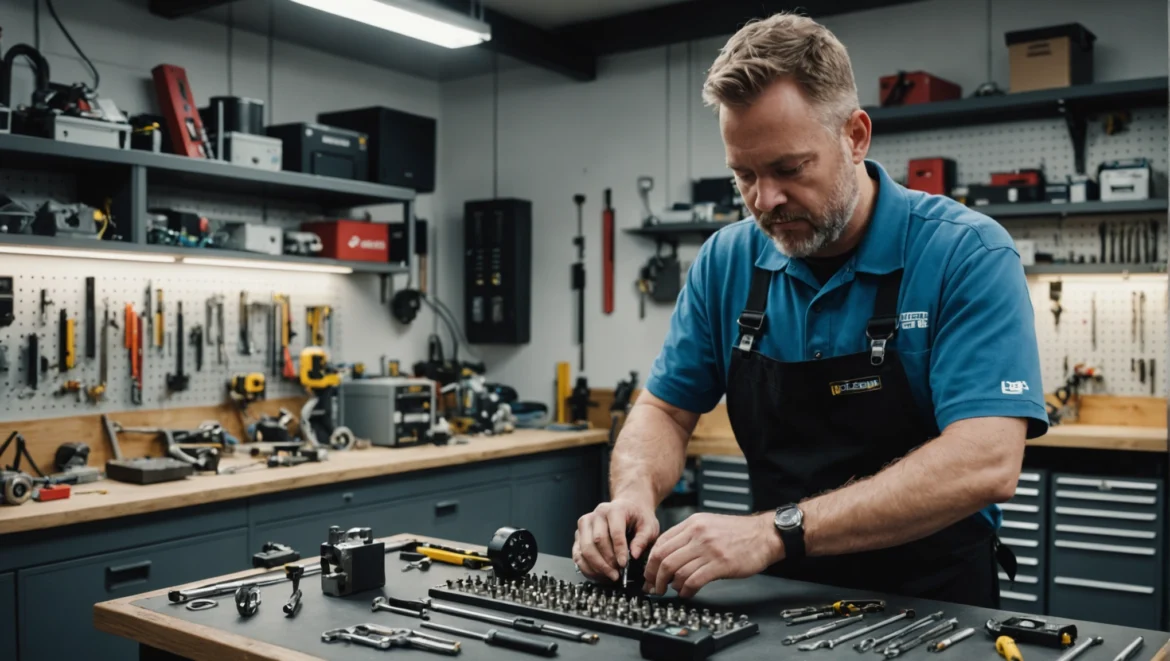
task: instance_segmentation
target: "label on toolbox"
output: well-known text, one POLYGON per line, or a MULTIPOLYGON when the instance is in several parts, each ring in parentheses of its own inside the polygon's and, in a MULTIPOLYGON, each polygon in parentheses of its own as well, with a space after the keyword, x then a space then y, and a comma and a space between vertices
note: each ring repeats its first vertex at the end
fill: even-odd
POLYGON ((389 228, 387 224, 346 220, 305 223, 301 230, 315 233, 321 237, 323 248, 322 256, 336 259, 379 262, 387 262, 389 258, 389 228))

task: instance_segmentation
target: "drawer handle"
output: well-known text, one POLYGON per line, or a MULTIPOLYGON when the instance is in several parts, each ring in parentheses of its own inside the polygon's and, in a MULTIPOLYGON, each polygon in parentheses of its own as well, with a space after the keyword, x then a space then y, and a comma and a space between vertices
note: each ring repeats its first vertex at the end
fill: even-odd
POLYGON ((1020 522, 1005 520, 1001 524, 1003 528, 1032 531, 1039 531, 1039 523, 1020 522))
POLYGON ((1041 479, 1039 473, 1021 473, 1019 477, 1019 481, 1024 482, 1040 482, 1041 479))
POLYGON ((1023 487, 1017 487, 1015 491, 1015 496, 1021 496, 1034 497, 1039 496, 1039 489, 1035 488, 1023 487))
POLYGON ((149 579, 152 562, 148 560, 116 567, 107 567, 105 574, 105 584, 107 592, 112 592, 129 586, 147 582, 149 579))
POLYGON ((1099 480, 1083 478, 1061 477, 1057 479, 1057 484, 1073 486, 1084 486, 1091 487, 1106 491, 1114 489, 1127 489, 1147 491, 1157 491, 1157 485, 1151 483, 1111 480, 1099 480))
POLYGON ((705 485, 700 488, 705 491, 707 491, 745 495, 750 495, 750 488, 746 487, 739 487, 719 485, 705 485))
POLYGON ((741 480, 746 481, 750 479, 748 474, 742 473, 723 471, 707 471, 702 471, 702 476, 705 477, 741 480))
POLYGON ((1025 548, 1038 548, 1039 542, 1035 540, 1031 540, 1016 538, 1001 537, 999 541, 1009 546, 1013 546, 1025 548))
POLYGON ((1152 531, 1140 531, 1121 529, 1062 524, 1055 525, 1056 532, 1076 533, 1083 534, 1138 539, 1155 539, 1156 533, 1152 531))
POLYGON ((1153 505, 1157 502, 1155 496, 1135 496, 1101 493, 1075 491, 1057 490, 1056 493, 1057 498, 1061 498, 1132 504, 1147 505, 1153 505))
POLYGON ((1153 587, 1120 583, 1091 580, 1057 576, 1052 579, 1055 584, 1062 585, 1091 588, 1139 594, 1153 594, 1155 590, 1153 587))
MULTIPOLYGON (((1014 581, 1021 584, 1038 584, 1039 581, 1037 577, 1018 573, 1014 581)), ((998 572, 998 575, 1001 580, 1007 581, 1011 581, 1011 579, 1006 572, 998 572)))
POLYGON ((344 492, 342 496, 343 501, 347 503, 354 501, 354 492, 344 492))
POLYGON ((752 509, 747 505, 718 501, 704 500, 702 503, 703 507, 714 509, 718 509, 741 512, 748 512, 752 509))
POLYGON ((1000 590, 1000 597, 1002 598, 1018 601, 1033 602, 1039 601, 1037 596, 1018 592, 1000 590))
POLYGON ((1039 513, 1039 506, 1033 505, 1026 505, 1011 503, 999 503, 999 508, 1004 511, 1008 511, 1026 513, 1039 513))
POLYGON ((458 500, 450 500, 448 501, 440 501, 435 504, 435 512, 436 516, 449 516, 457 513, 459 502, 458 500))
POLYGON ((1055 507, 1055 514, 1071 516, 1079 516, 1099 518, 1107 518, 1134 521, 1149 521, 1151 522, 1156 520, 1156 514, 1121 512, 1083 508, 1061 507, 1055 507))
POLYGON ((1036 558, 1024 556, 1017 556, 1017 564, 1023 566, 1038 566, 1038 559, 1036 558))
POLYGON ((1063 540, 1055 540, 1054 547, 1095 551, 1119 554, 1151 556, 1155 555, 1155 549, 1151 548, 1101 544, 1084 542, 1079 542, 1063 540))

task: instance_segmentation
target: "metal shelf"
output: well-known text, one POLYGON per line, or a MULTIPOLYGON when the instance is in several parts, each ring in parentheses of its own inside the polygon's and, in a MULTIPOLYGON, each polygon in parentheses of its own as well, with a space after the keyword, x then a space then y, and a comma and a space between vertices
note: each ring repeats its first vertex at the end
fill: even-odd
POLYGON ((974 210, 996 219, 1048 216, 1094 215, 1151 212, 1166 212, 1168 208, 1168 200, 1164 198, 1135 201, 1113 201, 1109 202, 1095 201, 1079 203, 1052 203, 1048 202, 986 205, 970 207, 974 210))
POLYGON ((284 171, 274 172, 213 161, 133 150, 121 150, 75 144, 31 136, 0 134, 0 167, 16 169, 48 169, 87 172, 112 166, 140 166, 146 169, 147 183, 221 192, 233 192, 286 201, 310 203, 328 208, 345 208, 375 204, 412 201, 416 193, 409 189, 372 183, 284 171))
POLYGON ((677 238, 681 236, 698 236, 704 239, 720 229, 733 223, 715 222, 691 222, 687 223, 661 223, 633 228, 627 228, 622 231, 629 234, 663 240, 677 238))
POLYGON ((179 257, 198 257, 212 259, 227 259, 276 264, 326 266, 349 268, 355 273, 370 273, 384 275, 405 273, 409 270, 405 264, 351 261, 283 255, 278 256, 215 248, 194 248, 125 242, 50 237, 33 235, 0 235, 0 246, 18 246, 36 248, 94 251, 108 253, 111 259, 118 259, 119 254, 132 255, 152 254, 179 257))
POLYGON ((1164 274, 1168 271, 1166 263, 1150 264, 1116 264, 1112 263, 1082 264, 1050 264, 1046 263, 1023 267, 1026 275, 1088 275, 1092 274, 1113 275, 1164 274))

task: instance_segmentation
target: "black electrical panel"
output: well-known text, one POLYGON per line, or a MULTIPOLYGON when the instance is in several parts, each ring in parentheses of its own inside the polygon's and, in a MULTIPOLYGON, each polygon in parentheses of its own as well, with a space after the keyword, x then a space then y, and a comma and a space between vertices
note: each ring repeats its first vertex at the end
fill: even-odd
POLYGON ((465 203, 464 259, 464 316, 470 343, 493 344, 523 344, 529 342, 531 327, 532 217, 530 201, 517 199, 497 199, 465 203))

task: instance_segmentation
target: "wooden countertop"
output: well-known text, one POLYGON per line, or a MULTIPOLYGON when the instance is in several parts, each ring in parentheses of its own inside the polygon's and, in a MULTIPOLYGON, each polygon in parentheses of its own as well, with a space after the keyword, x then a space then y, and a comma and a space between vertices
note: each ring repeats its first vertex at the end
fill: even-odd
MULTIPOLYGON (((473 437, 466 445, 422 446, 395 449, 381 448, 330 453, 328 461, 274 469, 260 467, 226 475, 198 475, 179 481, 144 486, 105 480, 73 487, 75 491, 107 490, 106 494, 74 495, 68 499, 43 503, 30 501, 20 506, 0 507, 0 535, 166 510, 314 486, 559 450, 607 442, 607 431, 555 432, 536 430, 518 430, 513 434, 491 437, 473 437)), ((253 463, 250 457, 232 457, 223 459, 222 466, 253 463)))
MULTIPOLYGON (((1046 435, 1029 441, 1028 446, 1089 449, 1121 450, 1165 453, 1168 449, 1166 428, 1131 427, 1098 425, 1066 424, 1050 427, 1046 435)), ((734 437, 716 434, 702 436, 697 433, 688 444, 688 456, 714 455, 725 456, 743 456, 734 437)))

